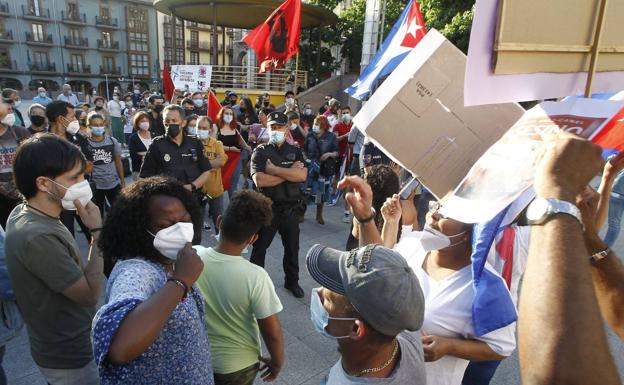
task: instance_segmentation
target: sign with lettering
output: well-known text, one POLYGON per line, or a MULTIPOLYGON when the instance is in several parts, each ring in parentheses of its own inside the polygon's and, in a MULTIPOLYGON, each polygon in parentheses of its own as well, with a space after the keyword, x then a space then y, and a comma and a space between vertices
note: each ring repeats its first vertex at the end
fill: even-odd
POLYGON ((173 65, 171 68, 171 77, 175 88, 185 92, 193 92, 197 91, 206 92, 210 89, 212 70, 212 66, 208 65, 173 65))

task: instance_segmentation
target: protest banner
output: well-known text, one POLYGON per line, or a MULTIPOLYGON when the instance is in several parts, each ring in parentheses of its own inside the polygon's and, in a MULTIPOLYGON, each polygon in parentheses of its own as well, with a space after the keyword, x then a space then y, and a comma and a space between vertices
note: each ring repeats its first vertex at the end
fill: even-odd
POLYGON ((171 78, 176 89, 182 90, 184 92, 193 92, 198 91, 205 92, 210 89, 212 70, 212 66, 208 65, 173 65, 171 68, 171 78))
MULTIPOLYGON (((476 0, 466 71, 465 102, 467 106, 487 104, 539 100, 584 94, 588 84, 588 66, 592 62, 598 16, 598 0, 553 0, 549 1, 533 0, 499 0, 476 0)), ((624 89, 624 65, 623 54, 624 36, 620 30, 624 20, 624 3, 611 1, 606 12, 602 37, 597 47, 598 61, 594 69, 607 72, 596 72, 591 87, 594 92, 617 92, 624 89)))
POLYGON ((624 103, 617 101, 586 99, 574 99, 561 102, 545 102, 526 112, 520 120, 477 161, 452 195, 444 203, 441 210, 442 215, 448 216, 465 223, 475 223, 489 220, 518 198, 526 190, 532 186, 539 154, 543 149, 543 136, 561 131, 570 132, 589 140, 594 140, 613 117, 624 107, 624 103))
POLYGON ((505 104, 464 108, 463 90, 466 56, 436 30, 432 29, 384 81, 354 118, 354 124, 391 158, 414 175, 437 197, 441 197, 453 191, 479 157, 523 115, 524 109, 516 104, 505 104))

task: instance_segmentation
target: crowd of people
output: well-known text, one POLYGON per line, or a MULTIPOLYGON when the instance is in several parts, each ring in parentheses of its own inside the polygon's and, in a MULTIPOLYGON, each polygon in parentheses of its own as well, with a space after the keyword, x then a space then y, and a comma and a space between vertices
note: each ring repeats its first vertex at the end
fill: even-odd
MULTIPOLYGON (((609 159, 602 170, 602 183, 596 192, 587 185, 602 167, 599 148, 585 140, 565 133, 550 138, 538 165, 534 188, 538 197, 510 226, 515 244, 511 266, 499 263, 498 251, 492 248, 485 269, 504 284, 519 311, 519 321, 478 333, 473 320, 474 280, 471 268, 473 226, 441 215, 443 202, 416 185, 405 191, 411 176, 352 125, 351 109, 328 95, 316 112, 311 102, 300 103, 292 92, 286 92, 284 105, 275 107, 267 93, 254 100, 228 91, 214 120, 210 118, 208 94, 176 92, 172 99, 136 87, 127 95, 115 88, 110 101, 91 92, 82 103, 66 84, 55 101, 41 88, 24 118, 19 111, 19 91, 4 88, 0 105, 0 143, 3 149, 0 176, 0 235, 4 259, 0 259, 1 359, 7 342, 26 325, 33 359, 49 384, 252 384, 258 375, 265 381, 274 381, 287 363, 279 314, 284 310, 273 281, 264 269, 267 250, 279 231, 283 246, 283 286, 299 299, 307 295, 299 284, 300 226, 309 203, 316 206, 315 222, 324 225, 324 207, 344 195, 344 220, 350 225, 344 251, 316 245, 306 251, 306 271, 319 284, 309 294, 311 322, 317 332, 337 344, 340 357, 323 382, 329 385, 370 384, 476 385, 489 383, 499 363, 519 346, 522 377, 527 384, 567 383, 618 384, 619 376, 608 349, 602 322, 603 318, 620 338, 624 338, 624 268, 612 249, 624 205, 620 203, 624 153, 609 159), (76 240, 75 223, 90 245, 86 260, 81 254, 76 240), (201 246, 208 230, 216 235, 215 247, 201 246), (597 233, 609 217, 609 231, 604 242, 597 233)), ((0 385, 7 381, 0 371, 0 385)))

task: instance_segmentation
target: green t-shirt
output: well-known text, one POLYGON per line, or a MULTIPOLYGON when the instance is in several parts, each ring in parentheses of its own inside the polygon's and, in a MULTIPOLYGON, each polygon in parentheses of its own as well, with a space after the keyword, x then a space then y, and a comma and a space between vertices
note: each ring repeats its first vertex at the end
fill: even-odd
POLYGON ((241 256, 234 256, 218 253, 214 249, 195 246, 196 249, 204 264, 204 269, 196 283, 205 300, 205 321, 211 346, 213 369, 215 373, 224 374, 231 373, 248 367, 256 363, 261 352, 260 335, 257 319, 263 319, 280 312, 283 308, 270 278, 264 269, 247 261, 241 256))
POLYGON ((95 306, 82 306, 63 295, 63 291, 78 281, 83 275, 83 265, 76 242, 62 222, 39 214, 20 203, 10 215, 7 224, 5 245, 7 266, 16 297, 27 326, 33 360, 41 367, 56 369, 74 369, 83 367, 93 359, 92 345, 90 336, 92 319, 95 313, 95 306))

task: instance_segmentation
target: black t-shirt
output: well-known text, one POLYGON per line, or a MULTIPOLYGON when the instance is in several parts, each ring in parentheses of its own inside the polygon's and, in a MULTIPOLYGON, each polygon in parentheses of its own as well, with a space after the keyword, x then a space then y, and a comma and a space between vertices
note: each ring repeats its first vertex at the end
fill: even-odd
POLYGON ((67 140, 73 144, 77 145, 81 150, 87 161, 92 162, 93 160, 93 154, 91 150, 91 146, 89 145, 88 140, 82 133, 78 132, 77 134, 71 135, 67 134, 67 140))
POLYGON ((390 158, 381 150, 377 147, 371 142, 367 142, 363 147, 361 154, 363 161, 364 168, 365 167, 381 164, 388 165, 390 164, 390 158))
MULTIPOLYGON (((267 159, 271 161, 274 165, 279 167, 290 168, 295 161, 304 162, 303 154, 299 148, 284 142, 282 146, 278 147, 272 144, 260 144, 255 148, 251 157, 251 177, 258 172, 265 172, 267 159)), ((275 186, 259 188, 259 191, 273 200, 275 205, 286 204, 301 200, 302 196, 298 182, 285 181, 275 186)))
POLYGON ((163 121, 162 113, 160 114, 155 118, 154 117, 151 110, 148 111, 148 112, 151 124, 150 127, 150 131, 152 135, 153 139, 154 138, 158 136, 164 136, 165 134, 165 129, 163 121))
POLYGON ((141 178, 157 175, 165 175, 173 177, 182 183, 186 184, 192 182, 199 177, 202 173, 211 169, 210 161, 205 157, 201 141, 192 137, 184 136, 180 147, 172 140, 165 136, 154 138, 154 139, 146 154, 140 173, 141 178))

